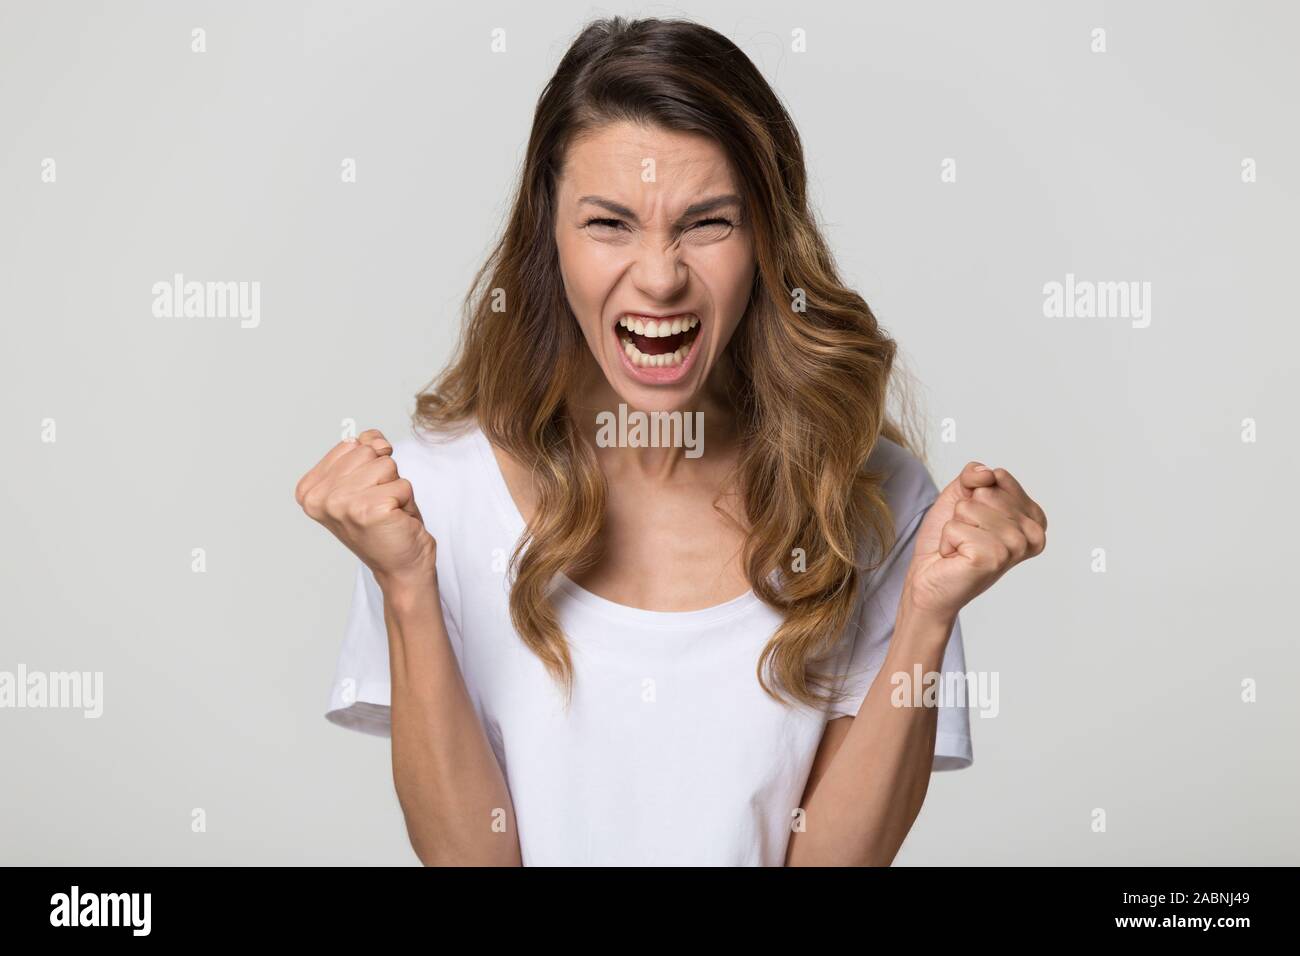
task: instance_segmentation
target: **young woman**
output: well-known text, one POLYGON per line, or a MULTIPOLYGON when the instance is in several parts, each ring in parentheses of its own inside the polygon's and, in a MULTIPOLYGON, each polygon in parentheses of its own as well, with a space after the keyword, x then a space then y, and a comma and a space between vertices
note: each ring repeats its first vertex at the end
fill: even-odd
POLYGON ((579 865, 588 864, 889 865, 922 805, 932 769, 962 768, 973 760, 965 708, 919 706, 895 687, 916 674, 965 672, 958 611, 1017 562, 1043 551, 1047 518, 1006 470, 970 462, 941 493, 884 409, 896 349, 861 297, 843 285, 806 202, 804 157, 792 120, 751 62, 722 35, 690 22, 614 18, 589 25, 566 54, 538 102, 519 190, 503 236, 466 297, 466 323, 456 359, 418 398, 412 436, 391 444, 375 429, 336 446, 298 482, 296 500, 360 558, 354 599, 327 717, 343 726, 391 737, 395 785, 414 850, 424 864, 579 865), (701 424, 705 439, 648 447, 607 424, 632 412, 677 413, 677 425, 701 424))

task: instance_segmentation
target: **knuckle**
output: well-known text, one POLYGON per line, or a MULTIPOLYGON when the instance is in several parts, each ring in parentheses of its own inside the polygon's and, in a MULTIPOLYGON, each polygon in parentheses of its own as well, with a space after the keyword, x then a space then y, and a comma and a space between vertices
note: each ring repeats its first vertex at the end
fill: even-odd
POLYGON ((318 485, 305 492, 302 498, 301 503, 310 515, 314 511, 313 518, 322 511, 325 498, 325 494, 320 485, 318 485))
POLYGON ((1045 530, 1035 523, 1031 523, 1027 536, 1034 554, 1040 553, 1045 549, 1046 541, 1046 537, 1045 530))
POLYGON ((341 521, 345 516, 344 506, 340 503, 337 495, 326 495, 323 500, 320 507, 325 516, 334 521, 341 521))

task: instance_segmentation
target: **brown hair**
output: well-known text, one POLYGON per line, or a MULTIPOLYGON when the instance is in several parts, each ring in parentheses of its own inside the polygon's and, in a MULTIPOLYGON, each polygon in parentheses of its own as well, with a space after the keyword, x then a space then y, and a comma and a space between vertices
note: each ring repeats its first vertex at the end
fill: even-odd
POLYGON ((580 569, 601 528, 605 509, 605 476, 566 406, 588 348, 564 293, 554 232, 556 181, 568 143, 583 132, 621 120, 711 136, 730 157, 753 233, 758 268, 749 306, 729 345, 742 450, 735 475, 749 526, 743 561, 755 594, 785 618, 756 663, 760 687, 780 701, 765 678, 765 667, 787 693, 810 706, 825 702, 813 689, 832 686, 832 675, 815 673, 809 665, 835 649, 852 613, 861 574, 874 568, 893 544, 893 521, 880 489, 886 475, 867 471, 864 464, 881 435, 913 451, 916 446, 886 415, 887 393, 897 348, 860 296, 844 285, 807 203, 805 162, 795 125, 774 92, 745 54, 721 33, 685 20, 613 18, 590 22, 571 45, 538 100, 518 189, 505 229, 464 298, 465 322, 455 359, 417 398, 414 425, 437 432, 476 422, 490 440, 532 471, 537 508, 511 559, 510 613, 519 636, 571 695, 573 675, 569 648, 548 598, 555 574, 580 569), (796 548, 806 557, 802 573, 786 572, 796 548), (872 541, 881 549, 864 563, 859 548, 872 541), (498 310, 503 295, 509 320, 498 310))

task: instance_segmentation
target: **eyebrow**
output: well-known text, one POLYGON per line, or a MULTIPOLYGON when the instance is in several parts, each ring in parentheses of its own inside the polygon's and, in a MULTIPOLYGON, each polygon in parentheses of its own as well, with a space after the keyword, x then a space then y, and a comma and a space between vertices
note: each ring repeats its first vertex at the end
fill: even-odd
MULTIPOLYGON (((709 198, 693 204, 684 211, 676 224, 680 226, 692 217, 707 213, 723 207, 734 205, 738 207, 742 205, 740 196, 733 194, 726 194, 709 198)), ((579 204, 592 204, 637 223, 639 219, 632 210, 623 205, 599 196, 590 195, 579 198, 579 204)))

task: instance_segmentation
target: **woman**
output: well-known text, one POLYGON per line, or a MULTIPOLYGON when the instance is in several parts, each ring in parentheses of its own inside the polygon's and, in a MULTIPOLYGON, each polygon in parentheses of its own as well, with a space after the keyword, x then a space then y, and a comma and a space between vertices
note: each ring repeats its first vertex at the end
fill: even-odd
POLYGON ((1046 517, 1008 472, 971 462, 941 493, 884 409, 896 349, 860 296, 843 286, 806 203, 802 148, 790 118, 752 63, 724 36, 689 22, 614 18, 590 24, 569 49, 539 100, 516 201, 503 236, 471 288, 458 356, 418 399, 413 436, 391 444, 375 429, 335 446, 298 484, 296 500, 356 554, 361 563, 328 717, 340 725, 391 737, 395 784, 413 847, 424 864, 553 865, 562 864, 882 865, 891 863, 920 808, 931 771, 970 764, 969 720, 963 708, 893 704, 894 675, 965 670, 957 611, 1014 564, 1043 550, 1046 517), (609 423, 639 413, 674 413, 667 447, 609 423))

